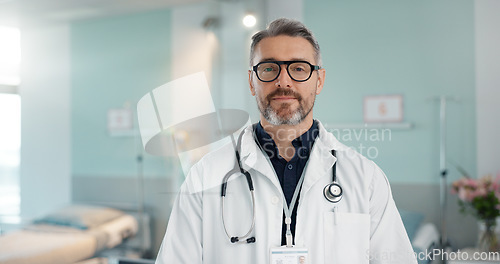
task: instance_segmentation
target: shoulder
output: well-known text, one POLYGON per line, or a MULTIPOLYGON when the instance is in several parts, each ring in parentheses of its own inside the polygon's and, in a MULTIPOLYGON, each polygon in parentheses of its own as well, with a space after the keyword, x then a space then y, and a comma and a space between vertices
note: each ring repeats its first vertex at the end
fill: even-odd
POLYGON ((319 131, 318 142, 322 145, 328 149, 336 151, 336 156, 343 162, 347 162, 358 166, 356 167, 367 169, 371 169, 373 170, 376 166, 374 162, 361 154, 353 148, 346 145, 342 143, 335 137, 333 133, 329 131, 319 121, 319 131))
POLYGON ((234 164, 236 155, 235 154, 235 148, 228 137, 224 141, 223 145, 215 149, 208 153, 200 159, 201 160, 194 165, 197 167, 203 168, 206 170, 215 170, 213 169, 223 170, 230 167, 234 164))
POLYGON ((386 176, 380 167, 373 161, 361 154, 353 148, 345 145, 339 141, 337 139, 334 135, 325 129, 323 132, 323 144, 328 144, 331 148, 336 150, 337 161, 337 169, 340 181, 351 188, 360 190, 363 194, 367 195, 366 198, 376 203, 379 202, 382 204, 388 200, 391 196, 390 184, 386 176), (343 174, 343 178, 339 176, 343 174))
POLYGON ((220 185, 224 176, 230 171, 234 169, 236 163, 235 154, 235 149, 229 138, 224 139, 226 140, 220 141, 221 145, 203 156, 202 158, 191 167, 187 175, 184 183, 187 187, 190 193, 195 193, 216 187, 220 185))
POLYGON ((342 143, 330 132, 320 123, 319 128, 320 131, 318 140, 321 142, 319 143, 330 149, 336 150, 336 154, 338 165, 345 169, 349 171, 352 176, 356 175, 360 178, 358 179, 364 181, 370 180, 375 174, 383 173, 379 167, 371 160, 359 153, 357 150, 342 143))

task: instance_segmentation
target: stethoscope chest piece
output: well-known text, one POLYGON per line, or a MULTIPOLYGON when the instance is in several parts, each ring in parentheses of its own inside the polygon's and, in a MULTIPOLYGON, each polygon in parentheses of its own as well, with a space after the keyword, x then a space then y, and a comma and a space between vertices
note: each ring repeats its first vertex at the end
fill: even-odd
POLYGON ((326 185, 324 189, 324 195, 326 199, 330 202, 335 203, 339 202, 342 198, 343 191, 340 185, 336 183, 331 183, 327 185, 326 185))

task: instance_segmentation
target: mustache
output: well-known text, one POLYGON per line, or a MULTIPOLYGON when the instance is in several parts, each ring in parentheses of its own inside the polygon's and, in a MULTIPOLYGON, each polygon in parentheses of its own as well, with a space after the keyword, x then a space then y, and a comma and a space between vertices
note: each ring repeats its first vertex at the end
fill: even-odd
POLYGON ((274 91, 266 96, 267 101, 269 102, 271 101, 273 97, 280 96, 291 96, 295 97, 298 101, 301 101, 302 100, 302 96, 299 94, 289 89, 279 88, 274 91))

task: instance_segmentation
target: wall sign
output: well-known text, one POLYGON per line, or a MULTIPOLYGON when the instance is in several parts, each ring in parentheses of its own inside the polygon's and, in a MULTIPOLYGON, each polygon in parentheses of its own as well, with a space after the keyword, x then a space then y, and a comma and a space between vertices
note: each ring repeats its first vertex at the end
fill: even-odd
POLYGON ((364 96, 364 122, 368 123, 403 122, 403 99, 402 95, 381 95, 377 96, 364 96))

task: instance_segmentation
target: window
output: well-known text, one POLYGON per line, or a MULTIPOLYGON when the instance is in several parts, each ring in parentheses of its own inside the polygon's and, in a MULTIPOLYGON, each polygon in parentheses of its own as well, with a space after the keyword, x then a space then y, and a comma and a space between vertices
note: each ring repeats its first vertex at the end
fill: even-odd
POLYGON ((18 215, 20 208, 19 172, 20 158, 20 137, 21 133, 20 128, 21 127, 20 120, 20 96, 16 94, 0 94, 0 215, 18 215))
POLYGON ((0 215, 15 216, 20 214, 20 198, 19 177, 21 124, 21 101, 20 97, 17 93, 17 87, 20 82, 19 71, 21 58, 20 41, 20 34, 18 29, 4 27, 0 26, 0 129, 0 215))
POLYGON ((14 28, 4 27, 0 26, 0 86, 17 86, 20 82, 19 71, 21 59, 20 38, 20 34, 18 29, 14 28))

